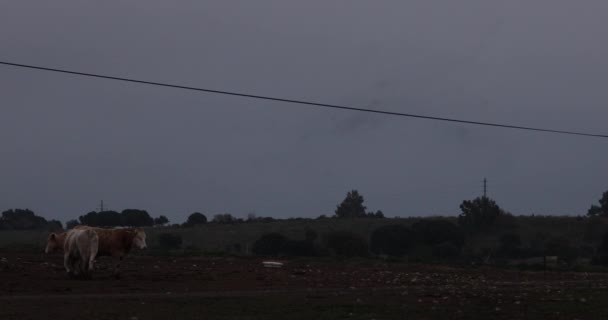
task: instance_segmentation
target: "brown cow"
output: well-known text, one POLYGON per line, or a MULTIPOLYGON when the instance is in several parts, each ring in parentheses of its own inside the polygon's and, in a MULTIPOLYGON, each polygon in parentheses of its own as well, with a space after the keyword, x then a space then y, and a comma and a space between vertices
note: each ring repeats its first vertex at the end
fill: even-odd
POLYGON ((73 229, 90 229, 95 231, 99 238, 99 244, 97 256, 111 256, 119 259, 114 272, 115 276, 119 276, 120 268, 120 263, 126 255, 130 252, 133 247, 140 249, 147 249, 146 238, 146 232, 142 229, 108 229, 85 226, 78 226, 73 229))
POLYGON ((70 277, 77 276, 88 280, 94 267, 93 263, 98 251, 99 238, 96 232, 91 229, 72 229, 67 232, 64 243, 64 266, 67 272, 70 277))
POLYGON ((60 234, 52 233, 50 234, 47 240, 47 245, 45 249, 45 253, 52 253, 60 251, 63 251, 64 247, 65 240, 67 236, 67 232, 59 233, 60 234))

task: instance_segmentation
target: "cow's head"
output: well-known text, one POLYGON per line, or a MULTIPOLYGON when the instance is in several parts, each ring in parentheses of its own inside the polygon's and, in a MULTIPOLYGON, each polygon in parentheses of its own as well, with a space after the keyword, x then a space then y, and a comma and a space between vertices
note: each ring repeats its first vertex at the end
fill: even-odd
POLYGON ((133 231, 135 234, 133 240, 133 244, 136 248, 141 249, 145 249, 147 248, 146 239, 146 234, 144 230, 142 229, 136 229, 133 231))
POLYGON ((47 244, 45 249, 45 253, 51 253, 59 251, 62 247, 63 244, 61 242, 58 235, 54 233, 51 233, 48 238, 47 240, 47 244))

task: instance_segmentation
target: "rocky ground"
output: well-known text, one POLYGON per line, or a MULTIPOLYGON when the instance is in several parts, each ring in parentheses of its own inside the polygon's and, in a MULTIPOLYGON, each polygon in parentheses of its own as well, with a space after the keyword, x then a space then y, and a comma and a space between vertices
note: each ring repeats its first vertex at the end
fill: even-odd
POLYGON ((302 259, 284 261, 283 268, 266 268, 259 258, 165 257, 131 256, 124 261, 120 280, 112 276, 113 259, 103 258, 99 260, 92 281, 66 279, 60 255, 0 253, 0 319, 290 319, 594 319, 608 319, 608 273, 525 272, 488 268, 461 268, 385 262, 377 260, 355 260, 349 261, 302 259))

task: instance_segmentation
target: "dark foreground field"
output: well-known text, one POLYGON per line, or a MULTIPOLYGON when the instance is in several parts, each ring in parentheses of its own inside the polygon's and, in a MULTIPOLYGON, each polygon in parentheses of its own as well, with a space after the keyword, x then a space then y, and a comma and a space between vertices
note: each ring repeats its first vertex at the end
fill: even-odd
POLYGON ((608 274, 522 272, 480 268, 468 269, 390 263, 368 260, 346 262, 305 260, 287 261, 283 269, 269 269, 262 266, 261 259, 233 258, 183 258, 134 256, 125 261, 122 280, 111 278, 110 260, 100 259, 93 281, 66 280, 59 256, 0 254, 0 319, 480 319, 608 319, 608 274))

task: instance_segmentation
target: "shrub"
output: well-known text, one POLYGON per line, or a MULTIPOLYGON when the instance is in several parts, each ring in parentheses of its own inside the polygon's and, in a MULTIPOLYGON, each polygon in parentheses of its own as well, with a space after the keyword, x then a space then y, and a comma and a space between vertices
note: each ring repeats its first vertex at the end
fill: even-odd
POLYGON ((313 242, 304 240, 305 241, 292 240, 288 240, 284 242, 284 243, 281 249, 280 248, 280 253, 289 256, 316 256, 316 251, 313 242))
POLYGON ((361 257, 369 255, 369 250, 367 242, 362 236, 349 231, 334 231, 326 235, 325 242, 326 247, 336 255, 340 256, 349 257, 359 256, 361 257))
POLYGON ((307 241, 312 242, 316 241, 318 237, 318 233, 315 231, 311 229, 307 229, 305 233, 305 237, 307 241))
POLYGON ((583 244, 579 246, 578 250, 580 257, 588 258, 592 258, 595 254, 595 248, 591 245, 585 244, 583 244))
POLYGON ((509 214, 503 213, 505 214, 500 214, 496 219, 494 223, 494 227, 497 229, 502 230, 516 229, 520 226, 519 225, 517 218, 510 214, 509 214))
POLYGON ((573 262, 577 257, 577 252, 576 248, 573 248, 570 242, 567 238, 563 237, 555 237, 548 240, 545 244, 545 254, 549 256, 558 256, 563 260, 568 263, 573 262))
POLYGON ((520 255, 521 243, 521 239, 519 234, 508 233, 501 236, 500 240, 499 253, 507 257, 515 257, 520 255))
POLYGON ((412 229, 415 235, 417 241, 424 244, 433 246, 442 243, 449 242, 458 247, 462 247, 465 240, 464 232, 455 224, 444 220, 422 220, 412 225, 412 229))
POLYGON ((451 259, 456 258, 460 256, 460 248, 458 247, 454 244, 450 242, 443 242, 445 243, 438 244, 434 246, 433 247, 433 256, 440 259, 451 259))
POLYGON ((287 241, 287 238, 281 234, 277 233, 268 233, 263 235, 257 240, 255 242, 252 249, 253 253, 257 255, 278 255, 281 251, 287 241))
POLYGON ((386 225, 378 228, 374 230, 370 238, 370 243, 371 251, 376 254, 383 254, 393 256, 402 256, 409 252, 412 242, 412 238, 413 238, 411 230, 407 227, 402 225, 386 225))
POLYGON ((179 235, 174 234, 170 233, 162 233, 160 234, 159 235, 159 243, 160 247, 167 249, 176 249, 181 247, 183 240, 182 242, 182 237, 179 235))

